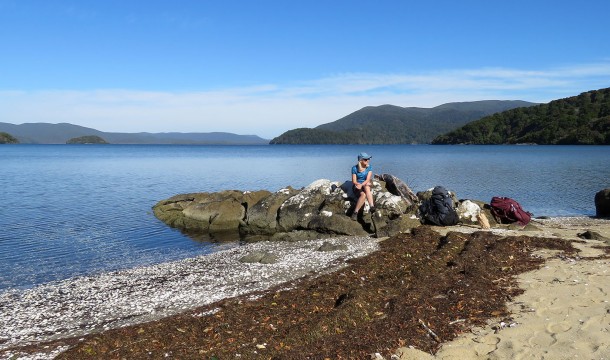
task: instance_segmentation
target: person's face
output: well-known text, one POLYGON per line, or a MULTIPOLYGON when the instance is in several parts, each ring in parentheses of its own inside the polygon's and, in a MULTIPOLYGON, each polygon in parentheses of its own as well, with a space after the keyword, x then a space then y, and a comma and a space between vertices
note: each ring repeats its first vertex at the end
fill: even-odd
POLYGON ((369 164, 370 160, 371 159, 361 159, 361 165, 363 166, 367 166, 369 164))

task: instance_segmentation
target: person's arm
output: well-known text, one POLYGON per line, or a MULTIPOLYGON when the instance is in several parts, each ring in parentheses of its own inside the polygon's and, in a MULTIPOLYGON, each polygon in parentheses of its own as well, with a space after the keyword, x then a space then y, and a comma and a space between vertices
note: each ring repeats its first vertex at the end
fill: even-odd
POLYGON ((367 174, 366 180, 362 183, 363 186, 368 185, 368 186, 372 186, 372 173, 373 175, 372 168, 367 174))
POLYGON ((362 186, 362 184, 358 183, 357 179, 357 175, 353 173, 352 176, 352 182, 355 187, 356 185, 356 188, 360 189, 362 186))

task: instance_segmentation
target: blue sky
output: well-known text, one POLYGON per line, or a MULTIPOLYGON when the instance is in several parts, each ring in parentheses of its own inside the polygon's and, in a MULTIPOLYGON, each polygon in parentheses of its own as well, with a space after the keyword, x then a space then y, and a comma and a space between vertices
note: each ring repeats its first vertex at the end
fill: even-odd
POLYGON ((579 3, 565 0, 454 1, 315 1, 102 0, 0 0, 0 121, 18 124, 30 122, 67 122, 106 131, 127 132, 202 132, 223 131, 271 138, 296 127, 314 127, 340 118, 365 106, 389 104, 400 106, 431 107, 450 102, 496 99, 544 102, 610 86, 610 32, 607 27, 610 0, 591 0, 579 3))

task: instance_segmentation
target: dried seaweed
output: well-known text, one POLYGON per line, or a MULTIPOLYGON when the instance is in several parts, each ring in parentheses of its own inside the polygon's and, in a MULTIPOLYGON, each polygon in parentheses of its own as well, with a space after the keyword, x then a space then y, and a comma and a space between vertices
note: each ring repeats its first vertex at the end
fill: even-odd
POLYGON ((412 234, 402 234, 383 241, 379 251, 351 261, 349 266, 333 273, 310 277, 257 294, 228 299, 185 313, 153 322, 108 331, 88 336, 81 341, 63 340, 73 346, 57 358, 62 359, 140 359, 144 358, 217 359, 363 359, 376 352, 388 358, 401 346, 411 346, 433 354, 442 343, 452 339, 476 325, 481 325, 491 318, 510 318, 505 303, 523 291, 516 286, 515 275, 538 268, 544 260, 531 254, 542 248, 561 250, 566 256, 576 252, 569 241, 531 237, 501 237, 485 232, 467 234, 452 232, 443 237, 426 226, 414 230, 412 234))

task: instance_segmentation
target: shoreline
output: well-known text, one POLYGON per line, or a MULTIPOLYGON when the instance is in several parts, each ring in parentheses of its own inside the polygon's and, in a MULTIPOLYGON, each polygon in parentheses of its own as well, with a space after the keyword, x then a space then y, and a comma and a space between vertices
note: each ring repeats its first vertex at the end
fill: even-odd
MULTIPOLYGON (((311 274, 315 270, 319 272, 332 272, 343 266, 347 259, 364 256, 376 250, 378 240, 366 237, 341 237, 337 238, 290 243, 255 243, 204 256, 142 268, 114 272, 92 277, 82 277, 23 291, 13 291, 0 295, 0 309, 7 309, 22 300, 21 307, 14 308, 19 316, 0 313, 0 321, 7 324, 0 334, 0 355, 17 355, 19 347, 43 343, 54 340, 80 336, 167 317, 223 299, 263 290, 311 274), (275 265, 247 264, 237 263, 236 259, 250 252, 259 250, 282 254, 280 263, 275 265), (348 244, 348 251, 324 252, 314 251, 324 242, 348 244), (65 323, 71 318, 74 324, 65 323), (48 315, 54 311, 56 316, 48 315)), ((585 217, 535 219, 534 224, 541 229, 532 231, 501 229, 491 229, 490 233, 504 235, 520 235, 563 238, 581 241, 575 234, 587 230, 597 231, 610 239, 610 220, 585 217)), ((482 231, 478 228, 463 226, 435 228, 441 234, 451 231, 469 232, 482 231)), ((57 348, 47 352, 47 358, 43 353, 18 357, 24 359, 42 359, 51 358, 65 349, 57 348)))
POLYGON ((259 242, 193 258, 150 266, 81 277, 40 285, 31 289, 6 291, 0 295, 0 309, 7 309, 0 313, 0 356, 8 349, 40 344, 62 339, 83 336, 125 326, 157 320, 221 300, 259 291, 312 274, 332 271, 343 266, 348 259, 363 256, 377 249, 377 239, 366 237, 336 237, 338 238, 292 242, 259 242), (267 252, 279 255, 281 259, 277 264, 241 263, 238 259, 252 252, 267 252), (347 245, 347 250, 322 252, 316 250, 324 243, 347 245))

